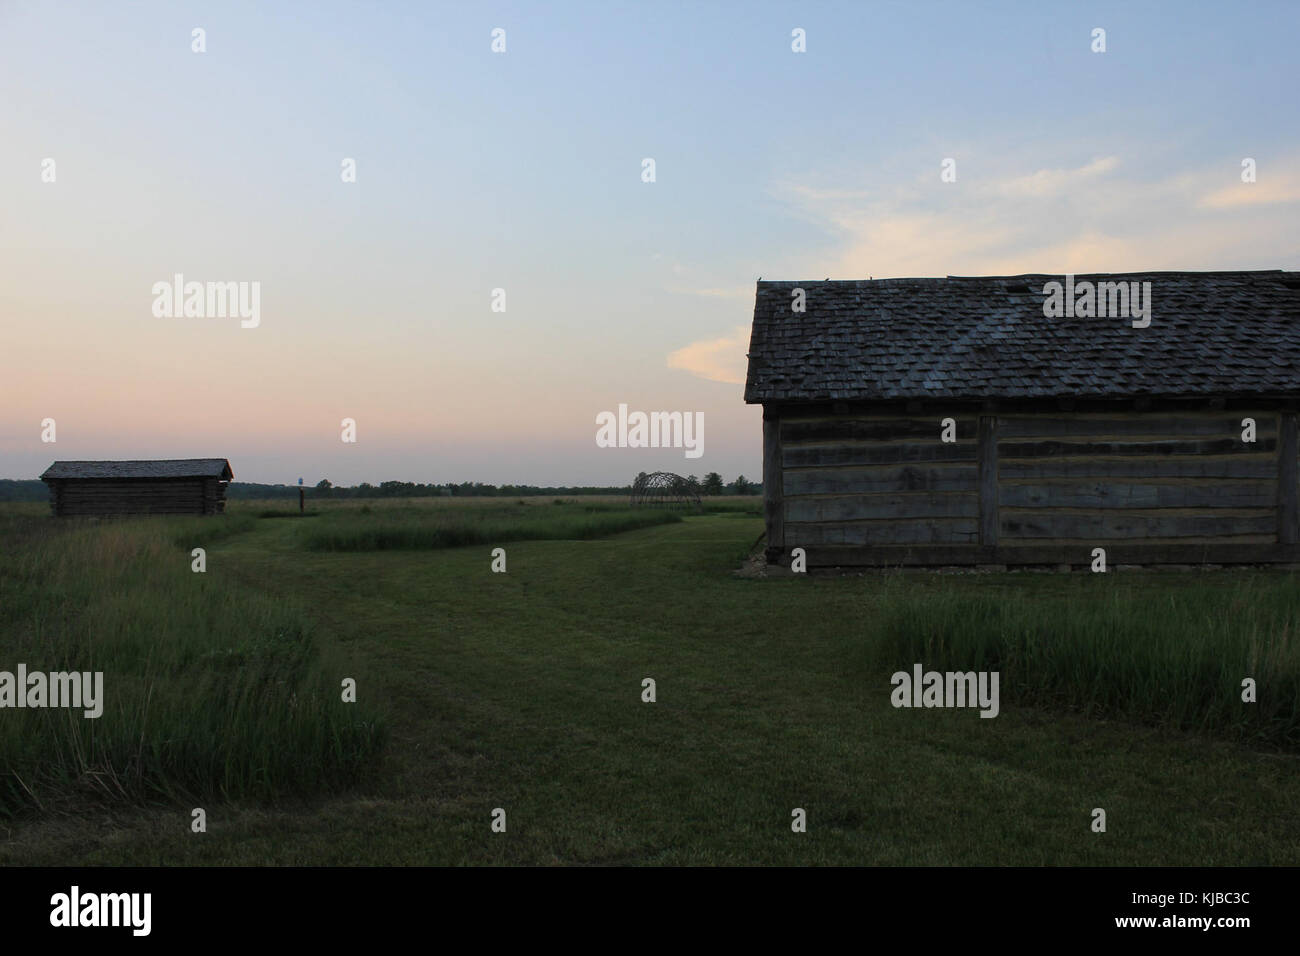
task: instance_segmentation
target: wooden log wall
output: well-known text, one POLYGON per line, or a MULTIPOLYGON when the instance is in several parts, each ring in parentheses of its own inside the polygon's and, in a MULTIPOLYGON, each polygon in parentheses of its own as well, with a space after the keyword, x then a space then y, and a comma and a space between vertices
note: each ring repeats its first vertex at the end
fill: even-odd
POLYGON ((1279 440, 1278 534, 1280 545, 1296 546, 1300 539, 1300 449, 1297 433, 1297 414, 1293 410, 1281 413, 1279 440))
POLYGON ((763 426, 764 445, 763 476, 765 519, 767 538, 767 557, 773 561, 779 560, 784 548, 784 519, 783 472, 779 417, 774 413, 769 415, 765 408, 763 426))
POLYGON ((203 482, 203 503, 202 514, 224 514, 225 496, 226 487, 228 483, 215 478, 205 478, 203 482))
POLYGON ((1001 543, 1068 543, 1105 545, 1113 539, 1140 540, 1147 544, 1200 543, 1277 543, 1279 413, 1266 411, 1222 413, 1206 412, 999 416, 997 427, 998 442, 1000 537, 1001 543), (1243 441, 1243 418, 1255 419, 1255 442, 1243 441))
POLYGON ((218 505, 224 506, 224 483, 213 480, 220 489, 209 492, 205 485, 206 479, 142 480, 61 479, 54 482, 52 505, 56 514, 66 516, 89 515, 164 514, 217 514, 218 505))
POLYGON ((978 413, 951 414, 786 413, 765 415, 765 491, 768 511, 769 553, 805 546, 811 564, 1088 563, 1092 547, 1105 547, 1115 564, 1300 560, 1300 449, 1295 411, 1215 411, 1203 405, 1200 410, 978 413), (942 417, 956 420, 956 442, 941 441, 942 417), (1243 418, 1255 420, 1255 441, 1243 440, 1243 418))
POLYGON ((803 417, 786 415, 780 422, 785 545, 978 544, 980 531, 977 452, 977 417, 956 420, 956 442, 942 442, 940 417, 803 417))

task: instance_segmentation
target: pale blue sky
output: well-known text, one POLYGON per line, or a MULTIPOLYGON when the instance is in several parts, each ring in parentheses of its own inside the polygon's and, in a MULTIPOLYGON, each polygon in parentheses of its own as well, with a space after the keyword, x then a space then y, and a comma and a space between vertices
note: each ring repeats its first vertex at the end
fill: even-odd
POLYGON ((1300 135, 1297 126, 1299 4, 1011 3, 45 3, 0 1, 0 314, 5 324, 0 400, 0 477, 34 477, 54 458, 227 456, 244 481, 402 480, 611 484, 643 471, 760 473, 759 411, 743 405, 740 386, 755 279, 1300 266, 1300 135), (263 319, 256 330, 225 319, 155 319, 150 287, 179 271, 191 279, 261 281, 263 319), (705 457, 687 461, 680 451, 596 448, 595 415, 618 407, 705 413, 705 457), (341 418, 358 420, 358 444, 339 442, 341 418), (57 419, 58 444, 40 443, 40 420, 57 419), (1257 160, 1258 183, 1240 183, 1241 158, 1257 160), (342 158, 357 159, 358 183, 340 182, 342 158), (940 161, 956 158, 958 182, 940 183, 940 161), (641 158, 656 159, 657 182, 640 182, 641 158), (492 28, 506 29, 507 53, 490 52, 492 28), (1106 29, 1107 53, 1090 52, 1092 28, 1106 29), (507 289, 507 313, 489 311, 495 287, 507 289), (191 52, 192 28, 206 29, 207 53, 191 52), (793 28, 807 31, 807 53, 790 51, 793 28), (40 182, 45 157, 57 160, 57 182, 40 182))

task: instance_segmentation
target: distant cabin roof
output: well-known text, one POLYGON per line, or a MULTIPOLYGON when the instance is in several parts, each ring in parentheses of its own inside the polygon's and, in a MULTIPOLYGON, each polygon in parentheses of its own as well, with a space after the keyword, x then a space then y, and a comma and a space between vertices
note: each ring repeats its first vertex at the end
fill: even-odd
POLYGON ((1075 275, 1074 282, 1151 282, 1150 326, 1134 329, 1131 317, 1044 317, 1045 283, 1066 281, 1064 275, 922 278, 839 281, 759 281, 757 286, 744 401, 751 403, 792 401, 1026 398, 1075 396, 1099 398, 1300 394, 1300 273, 1277 270, 1245 272, 1170 272, 1075 275), (806 312, 791 311, 794 288, 805 289, 806 312))
POLYGON ((217 478, 223 480, 232 480, 233 476, 228 460, 221 458, 204 459, 104 461, 56 461, 40 476, 41 480, 58 479, 128 479, 217 478))

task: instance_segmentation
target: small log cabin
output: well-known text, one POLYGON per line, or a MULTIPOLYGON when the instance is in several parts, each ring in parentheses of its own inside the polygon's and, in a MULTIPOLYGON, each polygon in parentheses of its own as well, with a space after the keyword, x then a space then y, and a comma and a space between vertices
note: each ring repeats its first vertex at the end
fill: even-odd
POLYGON ((1177 272, 1075 276, 951 277, 757 284, 745 400, 763 406, 765 512, 768 561, 788 565, 792 548, 804 548, 807 565, 1091 565, 1095 548, 1105 548, 1107 565, 1299 562, 1297 411, 1300 394, 1300 272, 1258 272, 1177 272), (1098 302, 1045 306, 1053 281, 1073 292, 1105 283, 1146 283, 1148 316, 1096 315, 1098 302))
POLYGON ((224 513, 226 486, 234 476, 226 458, 210 459, 107 461, 56 461, 40 476, 50 490, 52 511, 55 516, 170 514, 209 515, 224 513))

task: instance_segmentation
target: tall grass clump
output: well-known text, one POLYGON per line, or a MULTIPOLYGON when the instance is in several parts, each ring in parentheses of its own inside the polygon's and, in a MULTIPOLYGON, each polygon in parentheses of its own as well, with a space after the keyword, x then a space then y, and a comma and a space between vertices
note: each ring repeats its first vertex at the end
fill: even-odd
POLYGON ((310 551, 426 550, 525 540, 581 540, 599 538, 627 531, 681 521, 680 514, 660 509, 633 509, 624 505, 564 503, 564 507, 555 509, 513 504, 487 505, 470 508, 435 508, 388 509, 365 515, 354 510, 339 510, 323 515, 322 520, 303 530, 300 542, 310 551))
POLYGON ((0 669, 13 673, 21 662, 31 671, 103 671, 102 716, 87 720, 79 708, 7 709, 0 714, 0 817, 34 811, 59 812, 112 803, 178 802, 206 798, 271 800, 306 796, 356 783, 375 762, 385 737, 384 723, 362 703, 344 704, 340 698, 341 673, 314 640, 306 614, 280 599, 240 589, 215 575, 192 573, 188 550, 235 532, 212 517, 191 528, 183 518, 83 523, 40 518, 40 524, 0 523, 5 548, 0 556, 0 669))
POLYGON ((1300 584, 1293 575, 1238 580, 1222 587, 1148 591, 1093 580, 1054 592, 971 591, 963 588, 917 590, 900 581, 891 582, 872 611, 879 634, 868 653, 872 666, 909 671, 915 662, 930 670, 999 670, 1002 708, 1015 704, 1063 706, 1087 713, 1248 740, 1290 750, 1300 750, 1300 584), (1255 679, 1257 702, 1242 701, 1244 678, 1255 679))

